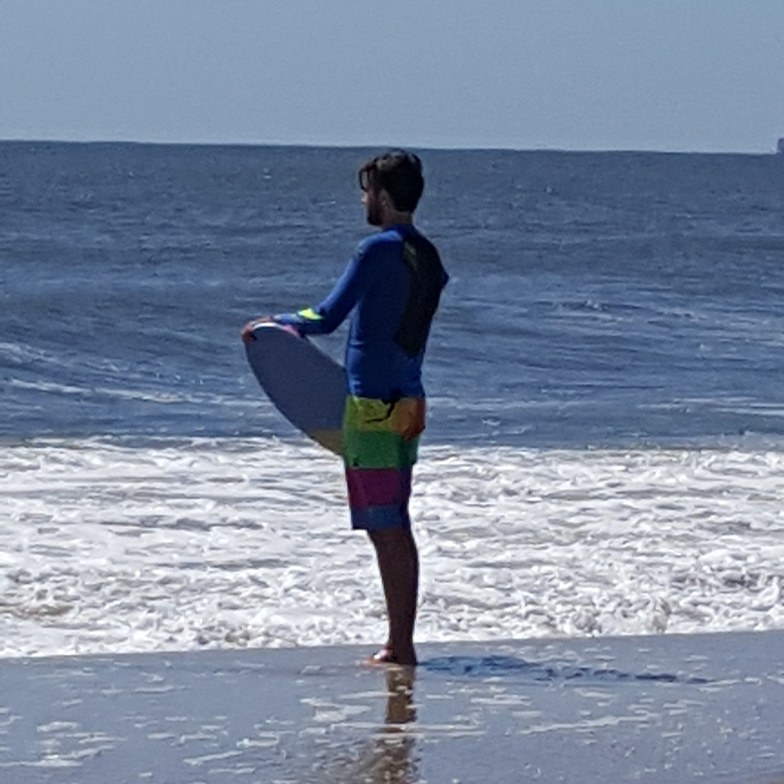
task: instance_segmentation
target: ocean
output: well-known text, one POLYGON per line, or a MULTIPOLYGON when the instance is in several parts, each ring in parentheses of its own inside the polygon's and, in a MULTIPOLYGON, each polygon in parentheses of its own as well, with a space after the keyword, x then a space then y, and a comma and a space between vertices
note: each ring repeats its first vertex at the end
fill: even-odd
MULTIPOLYGON (((412 504, 423 565, 418 641, 441 641, 784 628, 784 160, 781 156, 425 150, 426 187, 418 224, 439 247, 451 278, 434 326, 425 375, 431 412, 412 504)), ((371 550, 363 535, 349 531, 340 463, 295 432, 266 401, 246 364, 238 331, 252 317, 317 304, 366 233, 355 173, 371 149, 2 142, 0 157, 0 656, 380 642, 386 633, 383 602, 371 550)), ((346 328, 318 343, 340 359, 346 328)))

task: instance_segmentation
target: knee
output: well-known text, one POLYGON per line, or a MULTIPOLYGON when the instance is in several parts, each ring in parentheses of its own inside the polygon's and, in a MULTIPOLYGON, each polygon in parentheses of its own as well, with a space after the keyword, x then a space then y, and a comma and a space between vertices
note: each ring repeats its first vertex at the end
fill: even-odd
POLYGON ((394 528, 374 531, 368 531, 369 537, 377 550, 398 550, 402 548, 410 548, 414 543, 413 535, 410 529, 406 528, 394 528))

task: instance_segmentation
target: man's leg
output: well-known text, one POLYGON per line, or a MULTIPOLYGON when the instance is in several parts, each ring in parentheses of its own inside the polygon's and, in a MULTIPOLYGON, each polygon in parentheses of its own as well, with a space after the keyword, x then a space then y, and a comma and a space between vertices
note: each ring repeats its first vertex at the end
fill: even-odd
POLYGON ((390 650, 390 661, 403 665, 416 665, 417 661, 413 643, 413 634, 416 617, 419 574, 419 564, 418 553, 412 533, 409 528, 394 528, 368 532, 375 547, 386 601, 389 625, 389 635, 387 645, 390 650))

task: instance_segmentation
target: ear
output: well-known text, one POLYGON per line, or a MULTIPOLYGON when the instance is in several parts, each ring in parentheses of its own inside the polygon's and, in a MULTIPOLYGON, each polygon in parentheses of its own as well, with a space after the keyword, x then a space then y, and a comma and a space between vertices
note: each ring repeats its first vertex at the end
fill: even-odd
POLYGON ((383 209, 390 210, 394 210, 394 204, 387 190, 381 187, 377 192, 377 198, 380 205, 383 209))

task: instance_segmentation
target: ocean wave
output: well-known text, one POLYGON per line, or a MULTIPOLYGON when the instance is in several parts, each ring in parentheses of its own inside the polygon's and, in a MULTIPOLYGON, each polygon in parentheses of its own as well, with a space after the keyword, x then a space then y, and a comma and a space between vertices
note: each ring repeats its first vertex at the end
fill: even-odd
MULTIPOLYGON (((0 527, 0 613, 6 632, 0 645, 0 656, 147 651, 217 647, 317 645, 384 641, 384 601, 366 537, 349 531, 340 463, 310 444, 263 439, 38 439, 0 447, 0 484, 5 514, 0 527)), ((538 450, 425 447, 412 503, 423 568, 417 639, 440 641, 783 628, 784 451, 731 449, 631 450, 538 450)))

